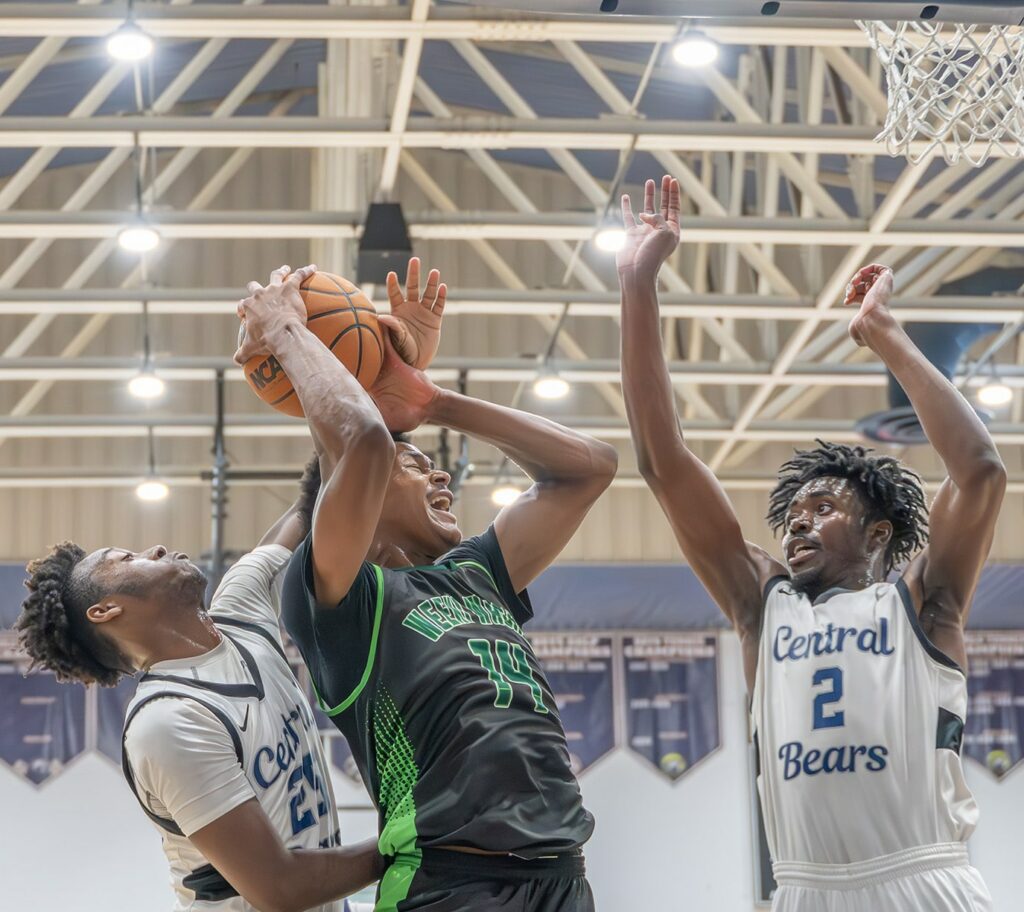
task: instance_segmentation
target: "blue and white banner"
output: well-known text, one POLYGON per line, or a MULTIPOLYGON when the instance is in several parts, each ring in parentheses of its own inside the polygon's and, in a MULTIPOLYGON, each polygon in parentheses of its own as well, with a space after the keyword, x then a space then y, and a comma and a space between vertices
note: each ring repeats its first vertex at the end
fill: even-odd
POLYGON ((571 634, 545 634, 533 634, 530 639, 535 654, 551 687, 566 736, 573 771, 577 776, 615 748, 613 669, 613 639, 607 636, 571 634))
POLYGON ((60 773, 66 765, 85 750, 86 691, 84 687, 59 684, 51 673, 39 672, 26 675, 24 663, 0 662, 0 759, 16 773, 37 785, 60 773))
POLYGON ((720 746, 718 690, 717 634, 701 632, 624 637, 623 642, 627 707, 627 734, 629 746, 673 782, 720 746))
POLYGON ((1024 631, 966 632, 966 634, 968 661, 968 712, 965 726, 964 751, 966 755, 984 767, 997 778, 1002 778, 1024 759, 1022 744, 1024 737, 1024 631))

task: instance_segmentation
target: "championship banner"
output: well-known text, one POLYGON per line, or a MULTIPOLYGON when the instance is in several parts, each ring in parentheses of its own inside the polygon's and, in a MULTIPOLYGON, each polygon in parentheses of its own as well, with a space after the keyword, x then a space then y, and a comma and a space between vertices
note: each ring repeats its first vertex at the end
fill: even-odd
POLYGON ((704 632, 624 637, 624 652, 629 746, 670 779, 676 781, 687 771, 718 748, 720 744, 718 697, 717 636, 704 632))
POLYGON ((967 631, 966 640, 969 667, 968 688, 968 707, 964 738, 965 754, 984 767, 998 779, 1006 775, 1023 760, 1022 741, 1024 737, 1024 631, 1003 631, 973 632, 967 631))
POLYGON ((588 635, 538 633, 530 637, 533 650, 551 687, 566 735, 573 772, 578 775, 615 748, 613 675, 612 670, 613 646, 611 637, 588 635))
POLYGON ((84 751, 85 741, 86 690, 82 687, 59 684, 52 673, 40 672, 24 675, 24 663, 0 662, 0 758, 16 773, 37 785, 60 773, 69 762, 84 751))

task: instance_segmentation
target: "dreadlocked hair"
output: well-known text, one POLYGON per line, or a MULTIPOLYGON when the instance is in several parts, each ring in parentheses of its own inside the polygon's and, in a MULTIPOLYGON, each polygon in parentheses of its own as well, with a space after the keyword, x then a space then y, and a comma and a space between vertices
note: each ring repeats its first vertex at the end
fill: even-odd
POLYGON ((825 442, 819 439, 817 449, 795 451, 795 456, 780 467, 778 483, 770 495, 767 519, 774 533, 784 526, 791 501, 801 487, 809 481, 822 477, 837 477, 851 480, 860 493, 869 522, 887 520, 893 524, 893 534, 886 551, 886 568, 887 572, 910 557, 927 542, 927 507, 919 476, 894 457, 870 455, 874 451, 869 448, 825 442))
POLYGON ((85 616, 85 611, 104 596, 90 580, 73 580, 73 572, 85 556, 84 550, 72 542, 64 542, 53 547, 49 555, 27 564, 29 596, 23 601, 21 613, 15 624, 21 646, 32 660, 31 668, 41 667, 52 671, 60 682, 97 683, 104 686, 115 686, 128 671, 128 662, 109 638, 98 632, 85 616))

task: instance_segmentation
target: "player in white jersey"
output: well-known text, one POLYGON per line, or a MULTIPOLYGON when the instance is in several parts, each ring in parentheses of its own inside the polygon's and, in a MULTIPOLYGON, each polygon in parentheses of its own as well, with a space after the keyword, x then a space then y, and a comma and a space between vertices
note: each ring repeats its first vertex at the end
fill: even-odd
MULTIPOLYGON (((186 556, 158 546, 142 552, 110 547, 90 554, 68 541, 29 566, 29 594, 17 624, 22 645, 37 665, 54 670, 59 680, 114 685, 124 676, 144 672, 124 724, 124 772, 144 811, 161 829, 175 894, 175 909, 226 912, 342 912, 341 898, 377 880, 384 866, 374 839, 348 849, 339 845, 337 811, 315 721, 283 653, 278 625, 279 599, 274 585, 295 547, 309 531, 317 490, 305 484, 302 497, 253 550, 228 571, 205 611, 206 577, 186 556)), ((428 278, 427 307, 419 299, 417 261, 411 263, 407 299, 389 278, 392 313, 386 322, 402 357, 430 360, 436 350, 441 315, 431 307, 439 286, 436 271, 428 278)), ((316 267, 291 272, 286 266, 272 274, 270 286, 247 310, 254 329, 274 324, 280 311, 302 307, 297 287, 316 267)), ((313 426, 330 421, 331 396, 307 397, 307 418, 313 426)), ((303 331, 302 344, 330 357, 316 337, 303 331)), ((310 379, 297 371, 291 380, 299 388, 310 379)))
POLYGON ((722 485, 686 444, 676 415, 669 372, 662 357, 657 295, 657 272, 679 242, 679 183, 666 176, 656 211, 654 181, 646 182, 644 211, 635 220, 627 196, 622 200, 627 242, 617 256, 622 294, 622 384, 640 469, 666 514, 685 557, 739 634, 759 760, 759 790, 778 888, 772 908, 786 912, 976 912, 992 908, 986 887, 967 859, 966 841, 977 822, 977 807, 964 782, 959 753, 967 702, 963 629, 976 583, 989 550, 1006 480, 1005 468, 984 425, 964 398, 913 344, 887 308, 893 285, 891 269, 866 266, 852 280, 844 302, 860 307, 850 323, 850 337, 878 355, 906 392, 948 475, 935 496, 929 516, 918 478, 893 458, 876 456, 862 447, 823 443, 785 463, 770 501, 769 522, 784 531, 784 562, 745 540, 722 485))

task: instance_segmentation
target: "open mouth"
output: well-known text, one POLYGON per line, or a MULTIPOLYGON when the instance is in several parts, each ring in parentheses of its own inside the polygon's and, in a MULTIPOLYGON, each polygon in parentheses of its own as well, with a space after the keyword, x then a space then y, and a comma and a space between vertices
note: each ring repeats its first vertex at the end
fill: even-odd
POLYGON ((820 548, 805 542, 799 542, 789 550, 788 561, 790 565, 801 563, 809 559, 820 548))
POLYGON ((451 516, 451 508, 453 501, 453 495, 449 492, 442 492, 435 495, 429 499, 428 504, 431 509, 437 512, 444 513, 451 516))

